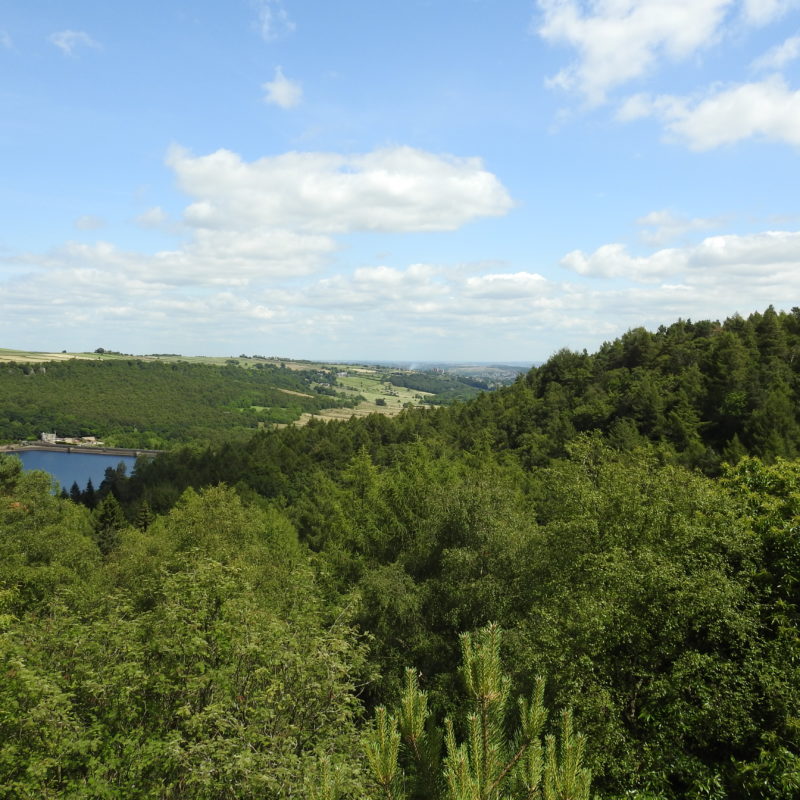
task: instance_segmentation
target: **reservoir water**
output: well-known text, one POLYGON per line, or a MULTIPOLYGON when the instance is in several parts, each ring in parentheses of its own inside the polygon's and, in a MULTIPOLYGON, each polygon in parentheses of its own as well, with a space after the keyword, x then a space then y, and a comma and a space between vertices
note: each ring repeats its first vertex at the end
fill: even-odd
POLYGON ((110 455, 89 453, 29 450, 12 453, 21 459, 24 470, 43 470, 53 475, 59 483, 60 487, 69 491, 75 481, 83 491, 90 478, 94 487, 98 488, 104 477, 105 471, 108 467, 116 468, 120 462, 125 464, 126 474, 131 475, 137 459, 131 456, 110 455))

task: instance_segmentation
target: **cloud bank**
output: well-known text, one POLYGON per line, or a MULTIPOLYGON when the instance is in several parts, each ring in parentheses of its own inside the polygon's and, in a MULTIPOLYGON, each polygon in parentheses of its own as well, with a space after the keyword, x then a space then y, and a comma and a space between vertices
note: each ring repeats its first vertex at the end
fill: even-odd
MULTIPOLYGON (((775 230, 747 235, 716 235, 688 245, 635 254, 624 243, 603 244, 591 252, 573 251, 562 257, 563 279, 553 280, 542 273, 550 265, 511 270, 501 264, 414 263, 402 268, 378 263, 357 268, 350 274, 302 273, 310 259, 324 257, 327 236, 315 241, 324 252, 305 253, 295 241, 195 240, 185 248, 148 257, 122 251, 106 243, 90 245, 73 244, 21 264, 19 277, 0 286, 0 304, 10 312, 0 323, 0 331, 38 319, 58 333, 133 324, 154 340, 190 352, 193 337, 205 340, 207 330, 214 329, 217 342, 229 352, 254 350, 253 341, 270 343, 257 349, 303 357, 410 357, 433 348, 444 358, 466 349, 476 358, 545 358, 548 354, 538 342, 556 337, 561 345, 583 348, 614 337, 632 325, 655 325, 680 317, 715 318, 736 312, 744 313, 800 294, 800 232, 775 230), (266 263, 261 255, 271 248, 277 257, 266 263), (380 354, 369 349, 373 340, 380 341, 380 354)), ((302 243, 313 250, 314 241, 302 243)))

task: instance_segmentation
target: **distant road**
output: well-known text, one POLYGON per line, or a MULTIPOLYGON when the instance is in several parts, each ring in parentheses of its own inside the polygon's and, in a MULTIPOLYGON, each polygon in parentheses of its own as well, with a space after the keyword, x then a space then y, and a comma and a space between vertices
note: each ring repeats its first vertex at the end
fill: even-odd
POLYGON ((115 455, 135 457, 142 455, 150 455, 155 456, 165 451, 161 450, 139 449, 67 445, 36 443, 37 444, 22 444, 0 445, 0 452, 39 451, 62 452, 75 452, 102 455, 115 455))

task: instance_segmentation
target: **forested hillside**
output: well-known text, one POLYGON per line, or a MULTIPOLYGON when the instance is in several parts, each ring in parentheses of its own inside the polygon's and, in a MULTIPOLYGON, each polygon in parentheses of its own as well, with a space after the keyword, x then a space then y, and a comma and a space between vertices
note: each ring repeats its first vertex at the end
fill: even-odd
POLYGON ((318 385, 330 379, 317 371, 293 371, 266 363, 249 370, 233 364, 221 367, 187 363, 162 363, 137 360, 89 361, 73 360, 39 364, 0 364, 0 440, 38 439, 39 432, 56 430, 61 436, 100 435, 107 443, 123 447, 162 448, 176 442, 203 441, 228 441, 248 436, 263 423, 287 423, 295 420, 304 412, 354 404, 358 401, 318 385))
POLYGON ((50 495, 43 475, 21 473, 14 459, 0 459, 0 530, 2 538, 0 637, 0 782, 11 797, 219 797, 580 799, 795 798, 800 795, 800 485, 798 392, 800 313, 771 310, 719 323, 680 322, 652 333, 637 329, 591 354, 562 351, 509 387, 455 406, 258 433, 241 446, 218 444, 174 451, 138 467, 129 480, 110 471, 93 509, 50 495))
POLYGON ((445 405, 457 400, 468 400, 490 387, 486 383, 473 379, 432 372, 415 372, 411 373, 395 373, 390 376, 390 382, 396 386, 402 386, 419 391, 430 393, 431 397, 427 398, 427 403, 445 405))
POLYGON ((680 321, 653 333, 637 327, 592 354, 561 351, 506 391, 478 398, 464 413, 461 423, 491 431, 494 447, 516 451, 526 463, 545 463, 550 457, 564 455, 566 445, 577 433, 600 429, 617 448, 628 449, 645 441, 658 443, 684 463, 714 474, 723 460, 736 462, 745 452, 769 459, 780 456, 792 459, 800 455, 800 425, 798 419, 800 356, 800 308, 780 314, 771 307, 748 318, 734 317, 721 323, 680 321))

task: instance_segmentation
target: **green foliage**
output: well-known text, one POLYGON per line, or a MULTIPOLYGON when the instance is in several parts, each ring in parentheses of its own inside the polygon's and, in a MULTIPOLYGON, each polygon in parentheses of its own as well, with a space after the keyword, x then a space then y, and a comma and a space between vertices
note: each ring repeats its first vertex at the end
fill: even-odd
POLYGON ((51 494, 51 477, 43 472, 22 472, 19 458, 0 455, 0 590, 13 590, 12 610, 45 607, 61 588, 84 585, 91 594, 91 588, 101 577, 98 570, 100 554, 94 540, 90 516, 86 509, 51 494))
POLYGON ((465 722, 465 738, 459 743, 453 721, 448 718, 444 723, 445 758, 440 767, 438 759, 439 743, 443 734, 430 727, 427 694, 420 690, 414 670, 406 670, 406 684, 396 716, 390 715, 382 705, 376 711, 374 724, 366 739, 366 750, 373 777, 383 796, 392 799, 406 797, 405 786, 410 782, 408 796, 454 800, 493 800, 517 798, 549 800, 589 800, 590 775, 583 765, 584 738, 573 731, 571 711, 563 712, 559 746, 553 736, 547 736, 543 747, 541 737, 547 715, 544 705, 544 679, 537 679, 530 700, 520 696, 517 702, 517 726, 513 733, 508 734, 510 679, 503 673, 500 658, 500 631, 496 625, 490 625, 472 634, 461 634, 462 665, 460 671, 466 689, 469 710, 465 722), (401 743, 404 757, 411 767, 404 781, 400 764, 401 743))
POLYGON ((663 466, 645 454, 624 457, 610 453, 592 440, 577 445, 571 459, 542 472, 537 511, 543 531, 529 561, 531 584, 544 588, 532 599, 530 615, 514 630, 513 663, 530 663, 528 670, 548 671, 557 687, 557 701, 574 704, 582 726, 596 747, 593 767, 603 788, 620 788, 638 775, 638 786, 680 796, 728 768, 730 755, 747 753, 758 725, 767 725, 786 688, 769 684, 783 668, 778 658, 764 646, 756 589, 759 548, 735 503, 712 482, 673 466, 663 466))
POLYGON ((581 727, 595 744, 589 757, 598 789, 612 793, 635 788, 677 797, 718 780, 730 792, 740 782, 730 757, 748 765, 758 758, 760 732, 789 735, 787 712, 798 699, 788 653, 771 644, 763 613, 762 548, 740 503, 721 484, 666 462, 655 451, 618 452, 595 437, 574 442, 569 458, 526 474, 511 465, 493 464, 491 452, 474 458, 437 457, 420 443, 403 449, 392 466, 381 469, 362 451, 325 493, 337 509, 315 519, 303 516, 301 532, 314 542, 330 588, 358 598, 357 621, 376 638, 372 655, 382 677, 367 695, 377 705, 397 693, 402 661, 413 659, 428 677, 431 709, 457 715, 453 676, 457 655, 448 644, 459 627, 480 626, 493 616, 505 626, 512 673, 518 685, 530 685, 537 672, 551 675, 555 704, 574 707, 581 727), (328 521, 335 519, 335 542, 326 533, 328 521))
MULTIPOLYGON (((2 460, 3 506, 24 503, 24 514, 37 513, 39 525, 27 527, 25 538, 13 539, 3 519, 5 565, 0 600, 0 781, 3 796, 27 798, 74 797, 283 798, 307 793, 309 776, 318 773, 336 798, 362 796, 355 680, 363 680, 363 649, 341 613, 322 605, 289 523, 277 513, 244 507, 232 490, 221 488, 187 495, 168 519, 157 521, 146 533, 126 527, 104 567, 93 543, 87 510, 49 494, 49 484, 18 473, 2 460), (76 556, 74 541, 84 542, 81 558, 92 564, 95 581, 80 581, 66 569, 65 559, 76 556), (50 588, 35 555, 61 567, 50 588), (51 519, 68 547, 49 549, 51 519)), ((96 519, 115 518, 110 494, 98 510, 96 519)))
MULTIPOLYGON (((118 594, 102 610, 79 619, 66 608, 54 608, 48 620, 25 619, 4 639, 3 670, 15 678, 0 695, 3 722, 0 740, 0 784, 19 788, 25 796, 134 797, 150 796, 201 797, 286 797, 298 791, 323 752, 348 771, 351 785, 356 772, 353 686, 350 676, 359 658, 346 629, 323 629, 306 603, 284 619, 254 601, 251 588, 234 569, 197 558, 178 573, 160 578, 156 588, 159 600, 151 610, 137 615, 118 594)), ((308 592, 309 585, 290 578, 287 589, 308 592)))
POLYGON ((395 719, 388 714, 385 708, 381 706, 376 711, 374 728, 365 745, 367 758, 372 775, 382 794, 389 800, 393 800, 400 795, 398 758, 400 745, 400 734, 396 728, 395 719))
POLYGON ((136 511, 135 520, 135 526, 144 532, 151 525, 155 517, 155 516, 149 503, 144 499, 139 505, 136 511))
POLYGON ((29 374, 22 365, 0 364, 0 394, 4 399, 0 422, 0 440, 38 439, 40 432, 54 430, 63 436, 99 435, 108 444, 125 447, 161 449, 180 441, 223 441, 248 436, 263 424, 293 422, 304 412, 345 405, 351 401, 318 394, 314 387, 319 375, 314 371, 290 371, 267 365, 256 371, 232 365, 221 367, 200 364, 147 362, 132 359, 101 361, 76 360, 47 363, 29 374))

